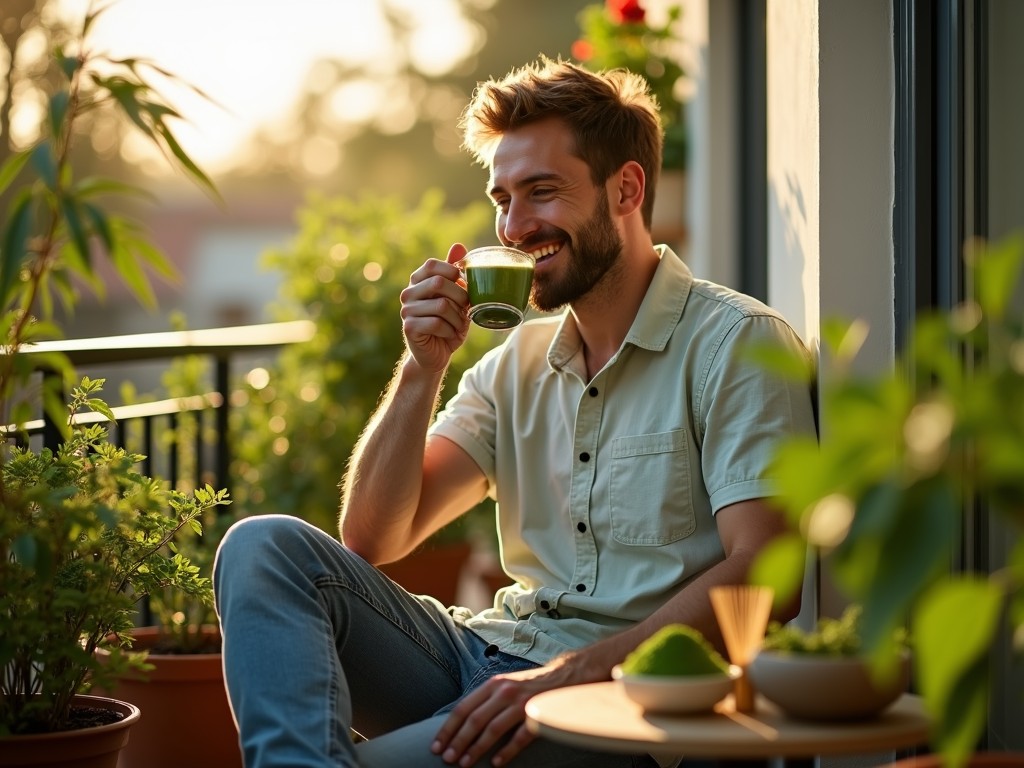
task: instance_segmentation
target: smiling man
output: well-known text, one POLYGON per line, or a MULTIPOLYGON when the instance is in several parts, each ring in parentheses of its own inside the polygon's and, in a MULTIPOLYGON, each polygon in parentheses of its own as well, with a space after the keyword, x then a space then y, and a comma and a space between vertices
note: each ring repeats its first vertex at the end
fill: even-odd
POLYGON ((467 249, 454 243, 445 258, 427 258, 399 297, 407 351, 352 457, 343 482, 340 541, 285 515, 249 518, 233 527, 218 551, 215 585, 224 636, 228 686, 249 767, 491 765, 552 766, 655 766, 652 756, 590 753, 535 738, 524 727, 524 705, 533 694, 556 687, 610 679, 610 670, 641 642, 669 623, 685 623, 721 645, 707 591, 713 585, 743 583, 755 555, 784 528, 771 502, 770 458, 780 438, 815 429, 807 387, 774 378, 743 355, 746 345, 772 343, 806 354, 800 339, 777 313, 750 297, 699 279, 665 246, 654 246, 649 231, 662 142, 658 113, 641 77, 622 72, 594 74, 568 63, 543 60, 479 87, 463 118, 465 145, 488 171, 498 239, 537 258, 531 300, 538 309, 559 314, 526 321, 466 373, 454 398, 438 413, 438 395, 450 360, 469 332, 468 297, 456 265, 467 249), (515 583, 496 594, 493 607, 477 614, 405 592, 373 567, 400 558, 488 495, 496 499, 503 566, 515 583), (368 738, 354 746, 350 728, 368 738))

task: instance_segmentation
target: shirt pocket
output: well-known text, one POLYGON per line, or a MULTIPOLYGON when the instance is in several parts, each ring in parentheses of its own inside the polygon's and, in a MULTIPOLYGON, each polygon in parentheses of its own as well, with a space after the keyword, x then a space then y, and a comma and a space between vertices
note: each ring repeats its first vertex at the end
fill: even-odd
POLYGON ((685 431, 680 429, 668 432, 615 438, 612 443, 610 487, 612 537, 622 544, 656 546, 669 544, 692 534, 697 526, 690 497, 690 474, 688 444, 685 431))

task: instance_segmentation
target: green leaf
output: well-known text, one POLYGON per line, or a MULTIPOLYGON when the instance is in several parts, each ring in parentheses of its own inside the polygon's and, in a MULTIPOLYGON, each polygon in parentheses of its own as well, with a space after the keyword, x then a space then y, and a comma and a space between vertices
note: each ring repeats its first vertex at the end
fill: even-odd
POLYGON ((115 245, 115 240, 114 233, 103 211, 99 208, 91 203, 83 203, 82 208, 89 219, 93 230, 100 238, 108 254, 114 251, 115 245))
POLYGON ((49 106, 49 113, 50 129, 51 133, 54 138, 61 136, 64 126, 64 122, 67 115, 67 111, 70 100, 70 94, 64 90, 59 90, 50 97, 49 106))
POLYGON ((905 625, 912 603, 937 575, 948 558, 957 528, 959 500, 944 478, 907 489, 892 482, 863 499, 846 543, 837 550, 836 578, 864 604, 862 630, 865 647, 875 649, 890 636, 895 628, 905 625))
POLYGON ((977 243, 966 251, 965 256, 971 266, 976 280, 978 301, 984 313, 994 318, 1003 318, 1018 282, 1024 260, 1024 235, 1018 234, 1006 237, 997 243, 977 243))
POLYGON ((111 422, 116 423, 116 419, 112 410, 107 404, 106 402, 98 398, 91 398, 86 401, 85 405, 91 410, 104 416, 111 422))
POLYGON ((934 721, 940 751, 954 764, 960 764, 975 747, 985 724, 987 709, 987 656, 999 624, 1003 593, 994 583, 975 577, 945 580, 926 594, 915 612, 912 632, 918 657, 919 683, 928 710, 934 721))
POLYGON ((142 197, 155 202, 157 198, 152 192, 137 186, 102 177, 90 176, 82 179, 74 186, 74 194, 81 200, 107 194, 142 197))
POLYGON ((60 201, 60 206, 68 232, 70 242, 72 243, 85 267, 87 272, 91 272, 91 253, 86 229, 83 225, 76 200, 63 196, 60 201))
POLYGON ((744 358, 764 370, 774 373, 783 379, 811 384, 814 379, 814 365, 809 355, 804 351, 789 345, 767 343, 747 346, 742 352, 744 358))
POLYGON ((31 151, 31 162, 40 178, 49 189, 56 191, 58 184, 58 168, 49 142, 43 141, 36 145, 31 151))
POLYGON ((0 167, 0 195, 6 190, 19 174, 30 157, 30 151, 26 150, 12 154, 0 167))
POLYGON ((216 187, 206 174, 196 165, 180 146, 170 130, 161 122, 157 128, 167 147, 188 173, 219 202, 223 201, 216 187))
POLYGON ((157 304, 155 295, 149 281, 135 256, 122 240, 114 245, 117 245, 110 254, 112 263, 125 283, 140 302, 146 307, 155 308, 157 304))
POLYGON ((56 56, 59 68, 69 82, 73 79, 74 75, 80 70, 82 63, 78 57, 70 56, 66 55, 59 47, 56 52, 56 56))
POLYGON ((784 602, 796 596, 802 588, 803 576, 808 556, 807 544, 799 534, 791 533, 776 538, 762 549, 753 564, 748 579, 751 584, 771 587, 774 591, 776 602, 784 602))
POLYGON ((32 225, 31 190, 23 189, 12 203, 7 225, 4 233, 0 265, 0 301, 6 310, 11 302, 9 295, 20 278, 21 269, 28 257, 27 244, 32 225))

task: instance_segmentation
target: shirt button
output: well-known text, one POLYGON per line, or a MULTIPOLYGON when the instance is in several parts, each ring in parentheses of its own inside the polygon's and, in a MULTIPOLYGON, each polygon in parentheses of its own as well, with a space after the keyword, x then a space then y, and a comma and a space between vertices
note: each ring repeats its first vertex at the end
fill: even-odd
POLYGON ((581 584, 577 584, 575 588, 577 592, 585 592, 586 588, 585 584, 579 583, 581 584))
POLYGON ((590 455, 588 452, 584 452, 579 455, 579 457, 580 461, 584 462, 584 463, 589 461, 590 459, 590 455))
POLYGON ((587 527, 585 523, 581 522, 580 521, 577 525, 577 530, 582 533, 586 531, 587 527))
POLYGON ((596 397, 599 393, 599 391, 597 387, 590 387, 588 391, 588 394, 592 397, 596 397))
POLYGON ((550 608, 550 602, 546 600, 542 600, 540 605, 542 609, 547 610, 550 608))

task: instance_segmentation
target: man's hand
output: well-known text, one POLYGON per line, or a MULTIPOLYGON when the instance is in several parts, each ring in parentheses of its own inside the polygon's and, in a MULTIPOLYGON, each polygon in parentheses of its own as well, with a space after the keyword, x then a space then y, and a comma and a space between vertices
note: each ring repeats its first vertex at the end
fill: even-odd
POLYGON ((448 364, 452 355, 465 340, 469 328, 468 309, 469 299, 459 271, 455 264, 468 252, 462 244, 454 244, 449 250, 446 261, 431 259, 413 273, 409 284, 401 293, 401 315, 403 322, 403 332, 411 355, 423 369, 433 372, 442 371, 448 364))
POLYGON ((511 733, 511 737, 495 754, 492 760, 494 766, 506 765, 535 738, 525 727, 525 704, 531 697, 547 690, 590 681, 577 678, 563 656, 542 667, 494 676, 460 701, 439 731, 431 749, 451 765, 472 766, 507 734, 511 733))

